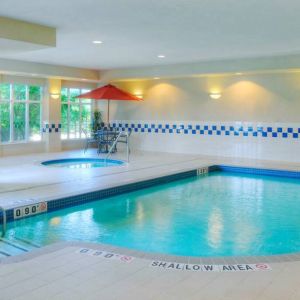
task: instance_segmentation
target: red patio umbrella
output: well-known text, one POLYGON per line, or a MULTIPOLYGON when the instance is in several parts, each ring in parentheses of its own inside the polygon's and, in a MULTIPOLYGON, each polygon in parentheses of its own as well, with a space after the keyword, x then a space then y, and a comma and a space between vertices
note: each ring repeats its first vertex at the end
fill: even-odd
POLYGON ((142 100, 142 99, 116 87, 113 85, 109 84, 78 96, 77 98, 91 99, 98 100, 107 100, 107 115, 108 125, 109 123, 109 114, 110 100, 117 100, 134 101, 138 101, 142 100))

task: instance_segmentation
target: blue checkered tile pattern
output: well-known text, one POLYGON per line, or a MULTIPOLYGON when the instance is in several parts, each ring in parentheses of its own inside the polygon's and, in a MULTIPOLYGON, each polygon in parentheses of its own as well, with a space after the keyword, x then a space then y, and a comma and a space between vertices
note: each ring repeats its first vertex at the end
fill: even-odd
POLYGON ((43 133, 57 133, 61 132, 61 124, 50 124, 46 123, 45 125, 44 123, 43 130, 42 128, 43 133))
POLYGON ((125 131, 129 130, 138 133, 147 133, 174 134, 195 135, 218 136, 226 136, 249 137, 276 138, 291 138, 296 139, 300 138, 300 127, 273 126, 265 125, 240 125, 234 124, 230 125, 210 124, 201 124, 159 123, 142 123, 120 122, 115 122, 111 125, 120 130, 125 131))

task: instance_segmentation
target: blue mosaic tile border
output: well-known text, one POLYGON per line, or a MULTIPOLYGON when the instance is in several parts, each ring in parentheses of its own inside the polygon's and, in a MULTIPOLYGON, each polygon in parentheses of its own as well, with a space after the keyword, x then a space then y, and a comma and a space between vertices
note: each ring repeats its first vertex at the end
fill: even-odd
POLYGON ((49 124, 47 123, 43 125, 42 132, 45 133, 57 133, 61 132, 61 126, 62 128, 61 124, 53 124, 55 123, 49 124))
POLYGON ((146 133, 177 134, 196 135, 219 136, 253 137, 274 138, 287 138, 300 139, 300 127, 271 126, 253 125, 252 126, 246 125, 239 125, 235 124, 231 125, 203 124, 179 124, 172 123, 168 124, 152 123, 139 123, 119 122, 115 122, 111 125, 120 130, 125 131, 129 130, 138 133, 146 133))

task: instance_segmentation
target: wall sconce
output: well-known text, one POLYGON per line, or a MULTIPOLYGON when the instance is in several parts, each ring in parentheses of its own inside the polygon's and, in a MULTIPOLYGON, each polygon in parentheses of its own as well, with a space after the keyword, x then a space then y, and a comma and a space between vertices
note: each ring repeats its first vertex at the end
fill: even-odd
POLYGON ((133 94, 140 99, 143 99, 143 94, 133 94))
POLYGON ((221 96, 221 93, 210 93, 209 95, 211 99, 217 100, 221 98, 222 94, 221 96))
POLYGON ((60 93, 50 93, 51 98, 55 100, 58 100, 60 97, 60 93))

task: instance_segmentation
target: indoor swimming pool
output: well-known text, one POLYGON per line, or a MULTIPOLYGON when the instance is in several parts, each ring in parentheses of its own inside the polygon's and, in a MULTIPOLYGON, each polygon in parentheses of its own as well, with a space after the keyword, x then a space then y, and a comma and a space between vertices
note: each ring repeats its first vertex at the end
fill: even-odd
POLYGON ((19 239, 41 246, 62 241, 72 241, 99 242, 146 252, 186 256, 201 256, 205 257, 226 256, 253 256, 282 254, 300 251, 300 179, 292 178, 250 174, 245 174, 234 172, 217 170, 201 176, 196 176, 127 193, 63 209, 8 223, 8 228, 5 239, 9 241, 15 241, 19 239))

